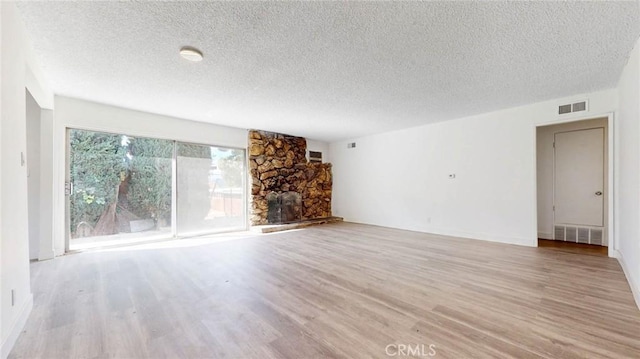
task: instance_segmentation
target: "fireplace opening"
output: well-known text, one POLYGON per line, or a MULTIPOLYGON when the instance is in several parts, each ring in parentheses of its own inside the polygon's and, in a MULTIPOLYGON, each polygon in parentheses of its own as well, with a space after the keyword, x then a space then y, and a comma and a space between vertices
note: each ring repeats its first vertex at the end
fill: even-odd
POLYGON ((302 207, 301 194, 290 191, 281 193, 271 192, 266 196, 268 205, 267 220, 269 224, 281 224, 297 222, 301 221, 302 215, 302 207))

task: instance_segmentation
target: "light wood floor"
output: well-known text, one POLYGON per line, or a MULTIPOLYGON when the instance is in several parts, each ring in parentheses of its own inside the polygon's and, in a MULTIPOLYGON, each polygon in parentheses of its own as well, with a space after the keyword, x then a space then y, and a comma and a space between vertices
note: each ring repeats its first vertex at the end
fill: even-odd
POLYGON ((165 242, 152 246, 130 247, 115 251, 83 253, 31 264, 35 307, 9 358, 150 358, 388 358, 385 350, 394 355, 402 343, 429 355, 429 345, 435 345, 436 358, 640 358, 640 315, 619 264, 614 259, 547 248, 531 248, 437 236, 348 223, 339 223, 268 235, 248 235, 243 239, 214 243, 199 239, 165 242))
POLYGON ((558 250, 575 253, 593 255, 608 256, 608 247, 604 246, 588 244, 577 243, 560 241, 561 240, 554 240, 538 239, 538 247, 552 247, 558 250))

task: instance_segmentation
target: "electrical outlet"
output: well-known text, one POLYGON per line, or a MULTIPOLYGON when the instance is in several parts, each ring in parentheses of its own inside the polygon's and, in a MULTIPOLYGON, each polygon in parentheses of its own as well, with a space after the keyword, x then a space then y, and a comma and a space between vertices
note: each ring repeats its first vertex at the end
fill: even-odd
POLYGON ((426 222, 426 223, 430 224, 431 222, 431 217, 427 217, 426 222))

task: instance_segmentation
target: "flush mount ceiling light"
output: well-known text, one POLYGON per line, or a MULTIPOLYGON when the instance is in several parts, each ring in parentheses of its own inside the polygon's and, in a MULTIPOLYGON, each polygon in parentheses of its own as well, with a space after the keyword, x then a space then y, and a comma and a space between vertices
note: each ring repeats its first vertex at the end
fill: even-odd
POLYGON ((201 51, 196 48, 188 46, 187 46, 180 48, 180 55, 184 58, 188 60, 193 62, 197 62, 202 61, 203 57, 203 55, 201 51))

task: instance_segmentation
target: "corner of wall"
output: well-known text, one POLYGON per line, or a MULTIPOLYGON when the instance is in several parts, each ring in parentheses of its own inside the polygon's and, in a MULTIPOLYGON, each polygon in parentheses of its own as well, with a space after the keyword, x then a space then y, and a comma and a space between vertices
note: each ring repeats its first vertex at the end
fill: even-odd
POLYGON ((2 239, 0 247, 2 254, 0 269, 2 273, 1 284, 2 290, 0 314, 1 318, 0 347, 0 358, 4 358, 8 355, 26 323, 33 305, 33 297, 31 293, 30 280, 28 229, 28 203, 22 199, 26 198, 27 190, 27 169, 24 162, 16 160, 23 157, 27 147, 26 134, 26 96, 25 88, 30 87, 34 92, 39 93, 43 103, 51 102, 52 94, 48 91, 47 83, 40 83, 43 78, 31 51, 27 33, 17 6, 12 2, 1 2, 0 7, 0 46, 2 55, 11 54, 2 57, 1 74, 2 79, 0 104, 2 119, 1 123, 2 179, 0 190, 2 197, 0 215, 2 223, 12 225, 0 227, 2 239), (6 296, 11 290, 15 291, 16 301, 13 306, 6 296))
POLYGON ((24 327, 33 307, 33 296, 30 292, 27 299, 24 303, 16 319, 11 326, 5 340, 2 344, 0 350, 0 359, 6 359, 11 351, 24 327))
POLYGON ((625 260, 623 255, 620 251, 616 251, 615 256, 622 268, 630 287, 633 296, 636 304, 640 310, 640 284, 637 279, 633 277, 633 273, 634 273, 625 260))

